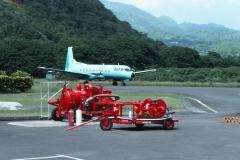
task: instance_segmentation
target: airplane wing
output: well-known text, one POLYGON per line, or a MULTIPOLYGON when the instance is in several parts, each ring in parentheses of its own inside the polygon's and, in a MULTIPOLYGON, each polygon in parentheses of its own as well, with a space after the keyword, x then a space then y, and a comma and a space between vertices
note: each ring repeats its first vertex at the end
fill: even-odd
POLYGON ((148 72, 156 71, 156 69, 152 69, 150 70, 146 70, 142 71, 134 72, 135 74, 148 72))
POLYGON ((72 77, 79 79, 87 79, 91 76, 88 74, 86 74, 73 72, 62 70, 51 68, 42 67, 38 67, 38 69, 42 69, 46 71, 51 74, 56 75, 60 75, 72 77))

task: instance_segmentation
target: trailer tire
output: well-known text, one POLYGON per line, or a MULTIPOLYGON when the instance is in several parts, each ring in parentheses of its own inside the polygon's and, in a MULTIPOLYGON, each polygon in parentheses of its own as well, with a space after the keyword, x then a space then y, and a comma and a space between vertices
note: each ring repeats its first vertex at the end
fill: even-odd
POLYGON ((166 130, 172 130, 174 127, 174 121, 170 118, 168 118, 164 120, 163 124, 163 128, 166 130))
POLYGON ((113 125, 112 120, 110 119, 108 119, 108 125, 104 125, 105 118, 103 119, 101 119, 100 122, 100 128, 104 131, 111 130, 113 125))
POLYGON ((140 129, 143 128, 144 124, 135 124, 136 127, 140 129))
POLYGON ((61 120, 65 117, 58 117, 56 116, 56 112, 58 108, 55 108, 52 110, 51 117, 54 121, 63 121, 61 120))

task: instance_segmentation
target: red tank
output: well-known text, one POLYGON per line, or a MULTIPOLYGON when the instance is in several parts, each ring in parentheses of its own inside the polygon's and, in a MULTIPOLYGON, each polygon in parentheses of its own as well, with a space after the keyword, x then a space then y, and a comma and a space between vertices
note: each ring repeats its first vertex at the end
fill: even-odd
POLYGON ((65 83, 61 94, 57 100, 49 100, 48 102, 49 104, 57 106, 57 108, 53 109, 51 116, 53 120, 57 121, 61 121, 64 117, 66 117, 69 111, 69 110, 73 109, 74 111, 78 109, 82 110, 83 118, 87 119, 91 119, 93 115, 98 115, 102 114, 103 110, 106 109, 106 106, 102 105, 104 103, 98 104, 97 102, 101 101, 102 102, 106 100, 105 96, 110 97, 107 95, 111 95, 112 91, 110 90, 103 91, 102 86, 100 85, 96 85, 86 84, 82 87, 79 83, 76 87, 76 89, 66 88, 66 83, 65 83), (84 106, 84 101, 88 100, 90 106, 88 107, 84 106), (89 102, 89 101, 91 97, 94 97, 94 101, 89 102), (102 95, 100 96, 95 96, 97 95, 102 95))

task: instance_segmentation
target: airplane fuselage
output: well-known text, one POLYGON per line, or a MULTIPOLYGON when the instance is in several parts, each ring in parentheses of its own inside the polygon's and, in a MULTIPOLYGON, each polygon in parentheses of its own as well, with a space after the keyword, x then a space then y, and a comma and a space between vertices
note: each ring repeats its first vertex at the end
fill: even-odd
POLYGON ((116 81, 120 80, 131 81, 135 76, 133 72, 128 66, 124 65, 106 65, 102 64, 96 65, 80 64, 69 68, 65 71, 77 72, 76 73, 84 74, 88 74, 91 76, 87 79, 90 80, 97 79, 101 80, 108 79, 113 79, 116 81))
POLYGON ((39 69, 43 69, 47 71, 52 74, 63 75, 74 77, 80 79, 84 79, 86 83, 95 79, 104 80, 108 79, 112 79, 113 81, 112 85, 117 85, 117 81, 121 81, 122 83, 120 84, 125 85, 125 82, 131 81, 135 78, 135 74, 153 71, 157 71, 154 69, 135 72, 131 70, 129 66, 123 65, 115 65, 95 64, 88 64, 79 62, 74 59, 73 54, 72 47, 68 47, 67 55, 66 58, 65 69, 63 70, 51 68, 42 67, 38 67, 39 69))

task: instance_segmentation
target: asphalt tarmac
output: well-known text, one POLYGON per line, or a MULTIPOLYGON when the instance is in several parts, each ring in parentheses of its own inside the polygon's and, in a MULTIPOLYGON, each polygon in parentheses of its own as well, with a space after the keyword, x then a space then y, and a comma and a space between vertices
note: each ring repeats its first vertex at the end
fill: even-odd
POLYGON ((67 121, 57 122, 46 120, 0 121, 0 159, 3 160, 23 159, 21 160, 40 159, 55 160, 53 159, 66 160, 74 159, 78 160, 82 159, 87 160, 136 160, 142 160, 146 159, 157 160, 161 159, 172 160, 195 160, 209 159, 213 160, 228 159, 236 160, 240 159, 240 124, 222 123, 223 116, 240 116, 239 97, 239 89, 235 88, 215 88, 193 87, 157 87, 135 86, 109 86, 105 89, 120 90, 139 90, 137 91, 147 90, 155 92, 165 92, 183 94, 190 97, 189 102, 184 102, 190 108, 186 108, 187 112, 180 112, 172 116, 180 120, 175 125, 174 129, 169 131, 163 130, 161 125, 146 124, 143 129, 139 130, 133 125, 122 125, 114 124, 110 131, 102 131, 99 126, 98 122, 91 123, 88 125, 83 126, 67 132, 68 125, 67 121))

